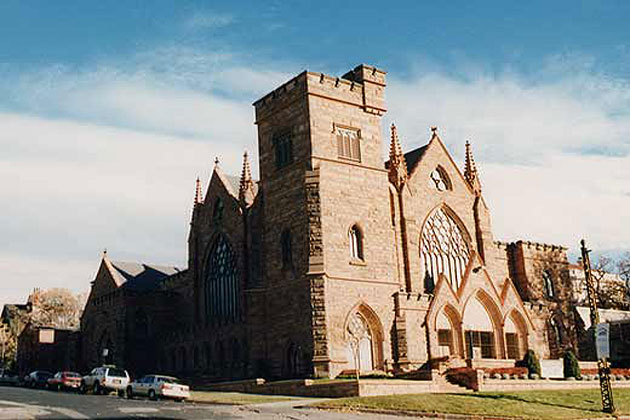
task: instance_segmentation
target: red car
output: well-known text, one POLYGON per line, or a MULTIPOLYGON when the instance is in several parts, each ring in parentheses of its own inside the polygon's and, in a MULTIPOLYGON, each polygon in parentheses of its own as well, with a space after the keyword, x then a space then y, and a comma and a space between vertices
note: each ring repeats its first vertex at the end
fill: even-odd
POLYGON ((49 378, 47 382, 48 389, 53 390, 64 390, 71 389, 78 390, 81 384, 81 377, 79 373, 67 371, 62 371, 56 373, 53 377, 49 378))

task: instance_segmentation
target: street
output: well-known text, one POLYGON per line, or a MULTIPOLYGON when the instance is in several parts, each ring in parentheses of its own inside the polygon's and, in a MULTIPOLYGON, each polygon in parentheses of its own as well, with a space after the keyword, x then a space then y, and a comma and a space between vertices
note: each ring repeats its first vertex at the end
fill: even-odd
POLYGON ((328 412, 296 407, 312 401, 293 401, 246 405, 242 406, 230 405, 217 405, 186 403, 179 403, 171 401, 152 401, 145 399, 128 400, 112 395, 105 396, 83 395, 72 393, 46 391, 15 387, 0 386, 0 420, 9 419, 84 419, 92 418, 109 419, 131 419, 140 418, 163 419, 258 419, 262 420, 273 419, 316 419, 327 420, 350 419, 395 419, 400 417, 377 415, 328 412))

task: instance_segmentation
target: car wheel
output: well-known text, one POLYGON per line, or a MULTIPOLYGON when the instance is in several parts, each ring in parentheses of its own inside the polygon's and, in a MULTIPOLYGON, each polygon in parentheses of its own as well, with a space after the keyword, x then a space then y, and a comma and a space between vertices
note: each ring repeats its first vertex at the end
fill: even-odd
POLYGON ((123 397, 125 396, 125 391, 123 390, 118 390, 117 392, 117 396, 122 398, 123 397))
POLYGON ((150 400, 156 401, 157 399, 157 397, 155 391, 152 389, 150 389, 148 393, 148 396, 150 400))
POLYGON ((100 395, 102 392, 101 387, 98 381, 96 381, 93 386, 93 394, 96 395, 100 395))
POLYGON ((127 387, 126 392, 126 397, 129 399, 133 399, 133 391, 131 387, 127 387))
POLYGON ((79 388, 79 393, 84 394, 87 392, 87 388, 85 383, 86 382, 82 381, 79 388))

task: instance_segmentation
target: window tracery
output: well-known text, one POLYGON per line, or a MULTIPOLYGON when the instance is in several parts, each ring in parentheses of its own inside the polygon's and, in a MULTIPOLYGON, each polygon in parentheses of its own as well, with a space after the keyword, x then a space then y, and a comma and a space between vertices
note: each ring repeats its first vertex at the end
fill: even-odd
POLYGON ((222 234, 217 240, 207 261, 205 285, 206 287, 206 312, 209 319, 213 321, 231 321, 236 320, 238 313, 238 276, 235 257, 230 245, 225 237, 222 234))
POLYGON ((430 174, 429 184, 440 192, 445 191, 451 189, 449 177, 441 167, 437 167, 437 168, 433 170, 430 174))
POLYGON ((469 246, 465 236, 457 223, 442 209, 438 209, 426 222, 422 232, 421 252, 425 271, 425 288, 429 293, 437 281, 439 274, 443 274, 456 291, 461 284, 463 275, 470 258, 469 246))

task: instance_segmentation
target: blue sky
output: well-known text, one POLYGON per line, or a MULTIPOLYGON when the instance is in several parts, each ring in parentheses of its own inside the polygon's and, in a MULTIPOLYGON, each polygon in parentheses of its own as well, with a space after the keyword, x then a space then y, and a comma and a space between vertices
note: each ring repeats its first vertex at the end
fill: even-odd
POLYGON ((473 143, 497 240, 529 239, 566 245, 575 257, 579 239, 584 235, 599 253, 617 255, 630 249, 630 228, 626 222, 630 201, 630 5, 625 1, 486 2, 376 2, 16 1, 0 1, 0 168, 0 234, 5 240, 0 243, 0 300, 23 300, 33 286, 86 289, 97 267, 100 250, 107 247, 112 258, 184 265, 186 257, 186 237, 195 177, 208 180, 215 155, 228 172, 238 173, 244 148, 257 160, 252 102, 303 69, 340 75, 362 62, 388 70, 386 126, 395 120, 406 150, 426 143, 431 125, 437 125, 456 160, 461 161, 465 140, 473 143))

